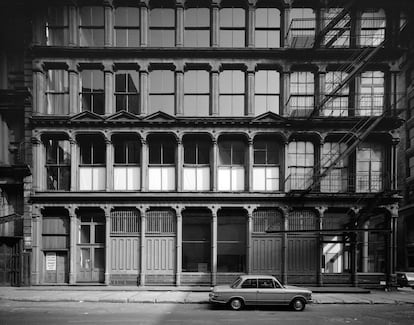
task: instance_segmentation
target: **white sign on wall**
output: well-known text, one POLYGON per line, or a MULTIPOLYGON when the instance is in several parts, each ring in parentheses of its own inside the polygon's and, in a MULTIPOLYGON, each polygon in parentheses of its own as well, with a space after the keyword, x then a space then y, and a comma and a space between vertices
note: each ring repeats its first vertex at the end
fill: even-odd
POLYGON ((51 252, 47 252, 46 255, 46 271, 56 271, 56 253, 51 252))

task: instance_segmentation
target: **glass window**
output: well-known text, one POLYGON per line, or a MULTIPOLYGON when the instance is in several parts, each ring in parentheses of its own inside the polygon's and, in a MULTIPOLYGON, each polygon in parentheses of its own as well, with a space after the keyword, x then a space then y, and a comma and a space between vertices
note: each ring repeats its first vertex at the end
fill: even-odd
POLYGON ((210 272, 211 268, 211 217, 199 215, 197 214, 193 215, 190 213, 184 213, 182 221, 182 268, 183 272, 210 272))
POLYGON ((138 47, 140 42, 140 9, 136 7, 116 7, 114 13, 115 46, 120 47, 138 47))
POLYGON ((310 8, 292 8, 290 11, 290 24, 288 33, 288 37, 290 42, 290 46, 296 48, 308 48, 313 46, 315 34, 315 27, 316 23, 315 12, 310 8))
POLYGON ((70 168, 71 164, 70 143, 68 140, 50 139, 44 143, 46 147, 46 166, 47 176, 47 190, 55 190, 70 191, 70 181, 71 175, 70 168))
POLYGON ((48 7, 46 27, 46 39, 47 45, 58 46, 63 46, 68 45, 69 41, 69 24, 68 11, 66 6, 61 6, 57 7, 48 7))
POLYGON ((91 111, 97 114, 103 115, 105 112, 104 89, 104 75, 103 71, 99 70, 82 70, 81 73, 81 91, 80 95, 81 99, 81 105, 82 111, 91 111))
POLYGON ((106 151, 105 144, 103 140, 97 137, 92 136, 90 137, 85 137, 80 140, 80 147, 81 165, 100 165, 105 164, 106 160, 106 151))
POLYGON ((347 191, 348 187, 348 156, 343 157, 343 153, 347 150, 347 144, 343 143, 329 142, 325 142, 322 149, 321 164, 322 167, 321 172, 323 172, 331 166, 335 162, 335 166, 331 168, 331 169, 321 181, 321 192, 343 192, 347 191), (338 160, 342 155, 342 159, 338 160))
POLYGON ((273 141, 263 140, 256 140, 253 147, 254 155, 253 178, 253 190, 258 191, 275 191, 279 190, 279 177, 280 179, 279 171, 280 166, 279 158, 281 150, 277 142, 273 141))
POLYGON ((280 85, 280 76, 279 72, 271 70, 261 70, 256 72, 255 77, 255 115, 257 116, 269 111, 279 114, 279 107, 280 85))
POLYGON ((209 47, 210 43, 210 12, 209 8, 186 8, 185 12, 184 35, 184 46, 189 47, 209 47))
POLYGON ((80 31, 80 46, 104 46, 104 8, 96 6, 86 6, 79 9, 80 15, 80 23, 79 27, 80 31))
POLYGON ((325 273, 338 273, 349 272, 351 263, 351 249, 349 241, 344 240, 342 236, 324 236, 323 248, 322 263, 323 267, 322 271, 325 273))
POLYGON ((114 148, 114 164, 140 164, 140 144, 138 139, 130 138, 117 138, 113 140, 114 148))
POLYGON ((219 78, 219 116, 245 116, 245 76, 243 71, 235 70, 225 70, 220 73, 219 78))
POLYGON ((288 166, 289 172, 288 181, 288 186, 290 186, 290 190, 302 190, 306 189, 311 185, 313 177, 314 155, 314 145, 310 142, 298 141, 294 141, 289 143, 288 148, 288 166))
POLYGON ((141 177, 140 168, 140 161, 141 157, 140 152, 141 150, 140 141, 136 138, 132 136, 119 136, 117 135, 113 137, 114 153, 114 171, 113 175, 114 185, 114 189, 121 191, 134 190, 136 191, 140 189, 140 181, 141 177))
POLYGON ((383 150, 382 146, 375 144, 371 144, 365 143, 357 147, 356 170, 357 175, 356 176, 356 192, 380 192, 383 188, 383 150))
POLYGON ((115 93, 116 111, 124 110, 134 114, 139 114, 139 75, 138 71, 132 70, 119 70, 115 72, 115 93))
POLYGON ((361 17, 361 29, 360 42, 362 46, 378 46, 383 42, 385 38, 386 18, 385 13, 383 9, 371 9, 364 12, 361 17))
POLYGON ((219 215, 217 219, 217 272, 245 272, 246 266, 246 218, 242 216, 226 215, 219 215))
POLYGON ((150 72, 149 77, 149 114, 161 111, 171 115, 175 115, 175 79, 174 72, 169 70, 155 70, 150 72))
POLYGON ((209 99, 210 93, 209 72, 204 70, 190 70, 185 72, 184 77, 184 116, 209 116, 209 99))
POLYGON ((168 165, 175 164, 175 150, 176 144, 171 141, 172 140, 166 139, 158 139, 150 142, 149 147, 149 163, 157 165, 168 165))
POLYGON ((175 47, 175 13, 174 9, 170 8, 153 8, 150 10, 149 21, 149 39, 150 46, 155 47, 175 47))
MULTIPOLYGON (((327 32, 325 36, 322 41, 322 43, 325 47, 344 48, 350 46, 350 40, 351 18, 347 13, 344 17, 331 28, 327 32)), ((323 24, 325 28, 337 15, 339 15, 345 8, 327 8, 324 13, 323 24)))
POLYGON ((47 110, 47 114, 58 115, 69 115, 69 86, 68 73, 66 70, 58 69, 49 69, 46 74, 46 88, 47 110))
POLYGON ((349 98, 349 86, 347 85, 343 86, 340 90, 333 94, 337 87, 341 85, 342 81, 344 81, 348 75, 346 72, 338 71, 328 71, 325 76, 325 95, 329 98, 323 107, 322 112, 323 116, 348 116, 349 98))
POLYGON ((244 191, 244 183, 245 171, 244 167, 245 159, 245 144, 241 141, 236 140, 232 141, 220 141, 219 146, 219 155, 218 178, 218 191, 244 191))
POLYGON ((220 47, 245 47, 245 26, 245 9, 241 8, 220 8, 220 41, 219 43, 220 47))
POLYGON ((275 8, 257 8, 255 11, 255 46, 262 48, 273 48, 280 47, 280 11, 275 8))
POLYGON ((356 115, 363 116, 378 116, 382 114, 384 107, 384 72, 380 71, 366 71, 361 74, 359 109, 357 110, 356 115))
POLYGON ((290 93, 289 104, 290 116, 306 116, 310 114, 313 110, 314 106, 314 77, 313 73, 309 72, 292 72, 290 82, 290 93))
POLYGON ((190 141, 186 140, 184 143, 184 157, 183 180, 183 188, 187 191, 206 191, 210 189, 210 148, 211 146, 209 141, 200 139, 192 140, 190 141))

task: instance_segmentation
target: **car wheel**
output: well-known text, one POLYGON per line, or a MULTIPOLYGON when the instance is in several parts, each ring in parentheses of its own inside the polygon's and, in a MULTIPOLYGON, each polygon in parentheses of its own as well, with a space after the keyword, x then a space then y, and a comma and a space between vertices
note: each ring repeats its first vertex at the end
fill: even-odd
POLYGON ((301 298, 295 298, 291 303, 291 307, 292 307, 294 311, 300 311, 304 310, 305 306, 305 303, 303 299, 301 298))
POLYGON ((240 298, 233 298, 230 302, 229 304, 231 308, 231 309, 235 310, 239 310, 243 308, 244 303, 243 302, 240 298))

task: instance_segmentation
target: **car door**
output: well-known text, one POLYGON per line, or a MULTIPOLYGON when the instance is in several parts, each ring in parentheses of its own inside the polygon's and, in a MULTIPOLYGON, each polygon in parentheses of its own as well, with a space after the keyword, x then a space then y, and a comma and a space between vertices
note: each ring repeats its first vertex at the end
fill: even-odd
POLYGON ((257 279, 255 278, 249 278, 242 282, 238 290, 239 295, 243 298, 246 305, 251 305, 256 304, 257 296, 257 279))
POLYGON ((257 304, 263 305, 267 305, 284 304, 284 296, 285 294, 283 288, 279 285, 271 278, 259 278, 258 281, 257 300, 257 304))

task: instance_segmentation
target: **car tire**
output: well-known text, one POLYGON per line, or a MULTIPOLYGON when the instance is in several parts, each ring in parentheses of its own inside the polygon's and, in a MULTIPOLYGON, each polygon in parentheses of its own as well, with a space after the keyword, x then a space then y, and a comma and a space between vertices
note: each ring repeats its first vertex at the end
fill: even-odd
POLYGON ((301 298, 296 298, 292 300, 290 305, 294 311, 302 311, 304 310, 306 305, 305 301, 301 298))
POLYGON ((232 310, 241 310, 243 308, 244 304, 242 300, 243 299, 238 298, 234 298, 230 300, 229 305, 232 310))

